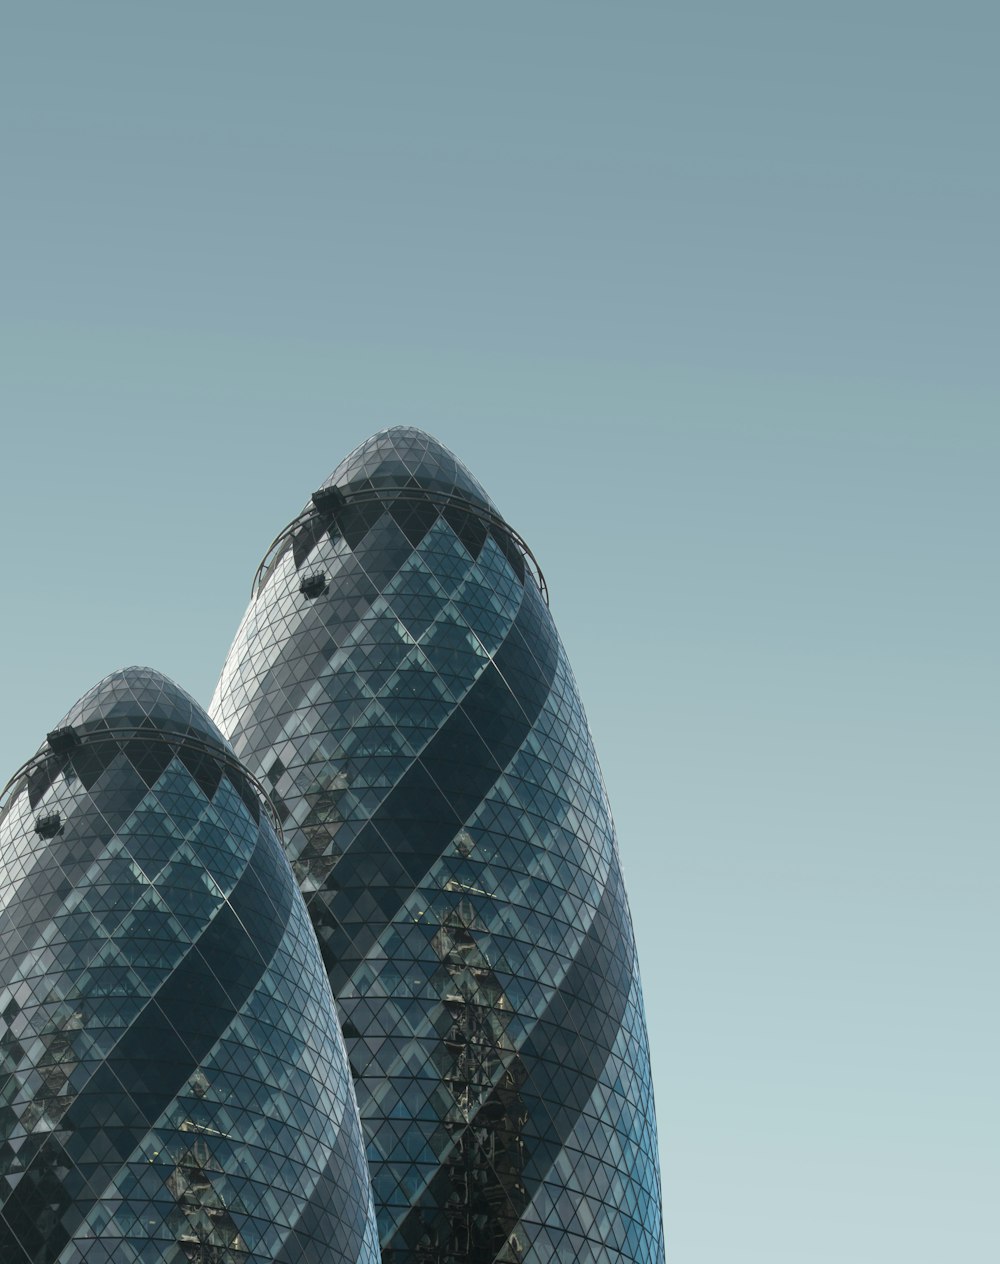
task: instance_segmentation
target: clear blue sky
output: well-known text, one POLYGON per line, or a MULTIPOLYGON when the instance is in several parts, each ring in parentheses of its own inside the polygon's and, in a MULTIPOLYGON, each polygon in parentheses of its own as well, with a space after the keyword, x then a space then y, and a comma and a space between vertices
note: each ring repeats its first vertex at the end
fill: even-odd
POLYGON ((0 387, 4 580, 2 765, 11 772, 71 702, 108 669, 136 661, 161 668, 207 703, 264 547, 347 450, 381 425, 419 424, 465 459, 540 558, 591 719, 616 813, 644 966, 663 1151, 668 1264, 937 1264, 998 1258, 997 778, 1000 611, 996 573, 1000 439, 996 4, 950 3, 481 4, 47 3, 6 5, 0 23, 0 387))

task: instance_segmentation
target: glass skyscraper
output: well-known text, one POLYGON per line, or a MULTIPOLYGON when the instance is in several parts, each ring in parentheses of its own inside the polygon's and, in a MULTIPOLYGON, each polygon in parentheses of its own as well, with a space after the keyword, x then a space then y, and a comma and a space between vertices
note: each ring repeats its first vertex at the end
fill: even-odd
POLYGON ((392 429, 375 435, 345 459, 269 549, 255 579, 252 599, 223 670, 210 713, 265 788, 283 824, 286 851, 311 916, 342 1021, 366 1143, 385 1264, 657 1264, 663 1253, 655 1127, 646 1033, 633 939, 610 810, 575 683, 548 609, 544 579, 529 550, 469 472, 438 442, 416 429, 392 429))
POLYGON ((0 815, 0 1262, 7 1264, 377 1264, 378 1248, 361 1132, 346 1057, 317 944, 298 889, 255 785, 202 709, 168 679, 148 669, 133 668, 108 676, 82 698, 7 786, 0 815))

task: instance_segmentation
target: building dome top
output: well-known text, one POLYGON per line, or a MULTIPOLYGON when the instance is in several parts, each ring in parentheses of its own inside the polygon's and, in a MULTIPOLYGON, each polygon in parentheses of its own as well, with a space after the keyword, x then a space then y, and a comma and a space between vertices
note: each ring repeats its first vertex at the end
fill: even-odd
POLYGON ((228 748, 228 744, 199 704, 177 684, 161 673, 149 667, 131 666, 114 671, 102 679, 79 699, 60 722, 58 728, 71 727, 85 730, 142 728, 166 730, 175 735, 190 736, 228 748))
POLYGON ((412 427, 394 427, 377 432, 349 453, 322 485, 323 489, 335 487, 345 491, 365 491, 385 489, 405 489, 430 491, 449 496, 458 496, 496 512, 495 506, 479 482, 448 448, 426 432, 412 427))

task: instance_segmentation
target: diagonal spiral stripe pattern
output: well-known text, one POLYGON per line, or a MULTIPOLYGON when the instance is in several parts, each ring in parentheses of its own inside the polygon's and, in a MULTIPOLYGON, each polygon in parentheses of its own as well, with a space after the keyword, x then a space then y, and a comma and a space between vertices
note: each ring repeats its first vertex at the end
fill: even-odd
POLYGON ((377 1244, 362 1137, 345 1054, 315 939, 298 889, 260 799, 207 715, 173 683, 150 669, 129 668, 107 677, 79 701, 12 785, 0 819, 0 1257, 5 1264, 274 1263, 375 1264, 377 1244))
POLYGON ((374 435, 345 459, 267 554, 210 710, 240 757, 268 789, 283 824, 285 847, 312 918, 342 1019, 366 1139, 384 1262, 391 1264, 549 1264, 553 1259, 615 1264, 655 1264, 663 1259, 659 1180, 647 1041, 633 938, 611 817, 583 709, 536 570, 477 480, 439 443, 419 430, 397 428, 374 435))

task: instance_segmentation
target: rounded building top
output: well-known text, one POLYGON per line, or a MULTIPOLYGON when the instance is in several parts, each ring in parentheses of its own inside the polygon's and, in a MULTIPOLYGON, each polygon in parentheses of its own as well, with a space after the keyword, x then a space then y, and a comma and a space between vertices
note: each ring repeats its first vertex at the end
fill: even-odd
POLYGON ((84 694, 59 723, 58 728, 71 727, 85 730, 102 729, 165 729, 178 736, 189 735, 228 748, 228 743, 198 703, 178 685, 161 673, 148 667, 130 666, 110 673, 84 694))
MULTIPOLYGON (((26 787, 33 807, 65 767, 67 759, 72 764, 80 750, 118 748, 142 756, 142 750, 161 745, 175 752, 184 746, 193 757, 208 757, 215 767, 225 767, 238 786, 247 785, 238 791, 248 803, 256 793, 280 841, 282 834, 281 823, 268 792, 236 756, 230 744, 202 707, 176 683, 154 669, 135 666, 111 672, 83 695, 48 734, 35 754, 13 774, 0 791, 0 822, 12 802, 26 787)), ((95 764, 100 770, 107 766, 107 758, 98 758, 95 764)), ((255 818, 259 818, 259 808, 253 807, 255 818)))
POLYGON ((353 450, 323 483, 322 488, 336 487, 344 491, 391 489, 418 489, 466 499, 495 512, 495 506, 479 482, 448 448, 426 432, 412 427, 393 427, 377 432, 353 450))

